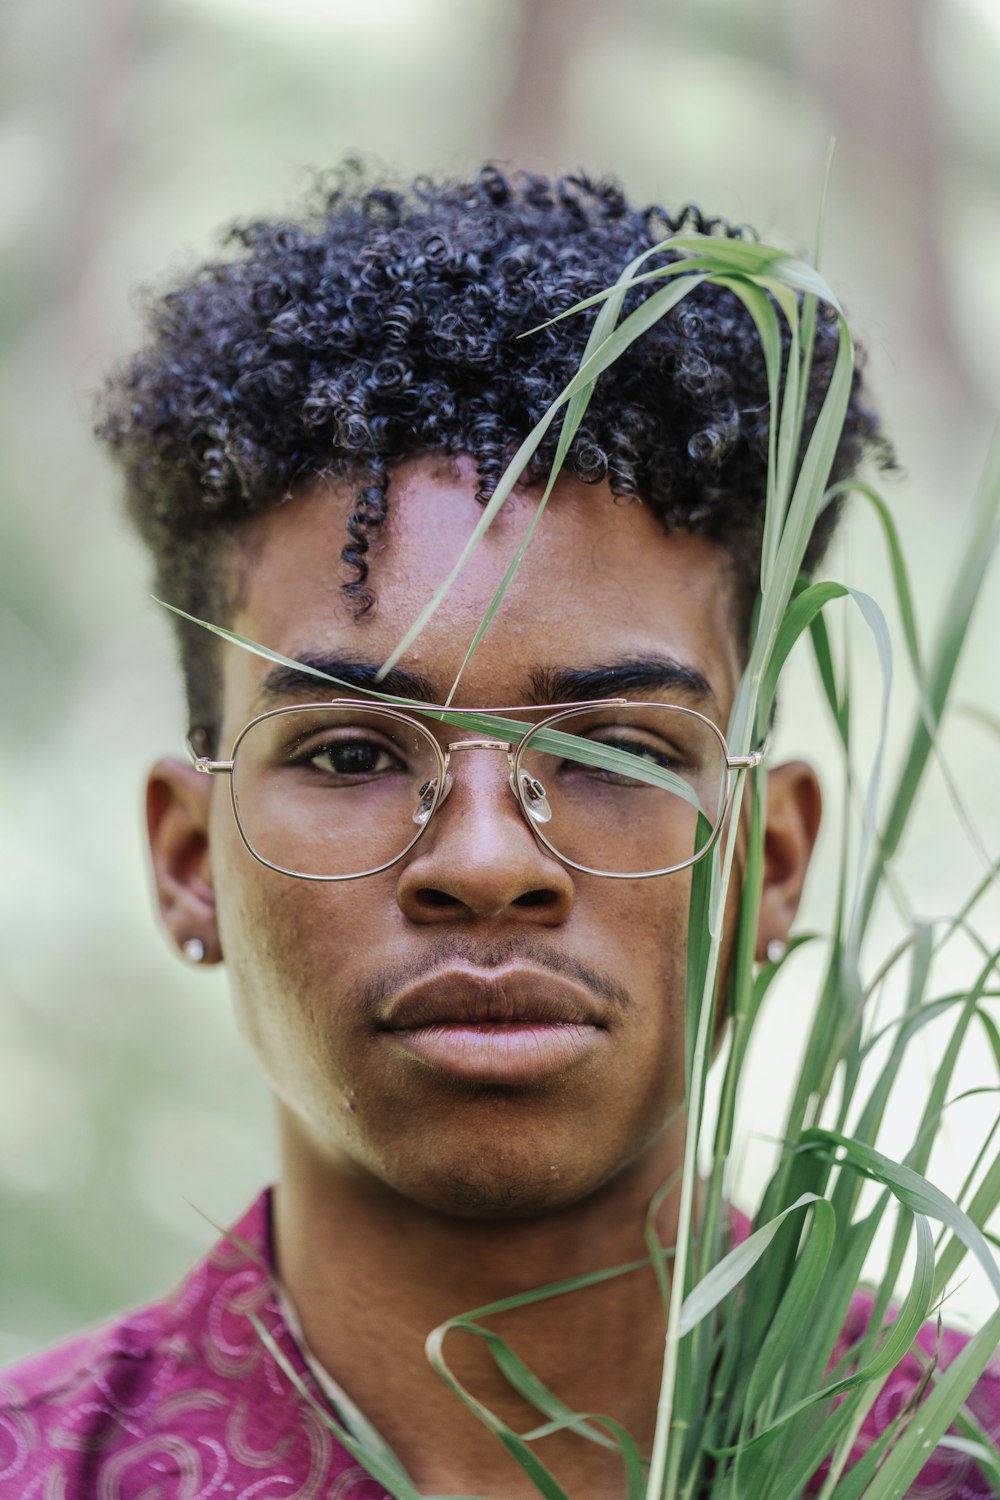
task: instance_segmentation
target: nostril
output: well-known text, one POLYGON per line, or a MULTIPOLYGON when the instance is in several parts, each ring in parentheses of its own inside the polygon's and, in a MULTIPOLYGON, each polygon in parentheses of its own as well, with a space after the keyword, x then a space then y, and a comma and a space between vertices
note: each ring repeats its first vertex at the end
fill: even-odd
POLYGON ((519 907, 538 908, 552 907, 559 899, 555 892, 542 889, 527 892, 516 898, 512 904, 519 907))
POLYGON ((432 887, 426 887, 419 890, 416 894, 416 901, 426 908, 437 909, 445 909, 458 907, 462 905, 461 900, 440 889, 432 887))

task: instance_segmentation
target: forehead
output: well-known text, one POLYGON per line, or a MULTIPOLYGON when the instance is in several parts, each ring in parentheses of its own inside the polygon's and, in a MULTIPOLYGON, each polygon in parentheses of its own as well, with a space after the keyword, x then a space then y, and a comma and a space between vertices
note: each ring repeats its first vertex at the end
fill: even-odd
MULTIPOLYGON (((456 701, 489 705, 533 702, 539 674, 568 667, 583 668, 647 656, 668 657, 706 677, 717 703, 707 708, 726 715, 742 665, 730 564, 718 546, 685 532, 667 535, 641 502, 616 503, 608 488, 561 476, 495 619, 463 675, 456 701)), ((380 665, 457 562, 484 510, 476 500, 477 478, 471 460, 424 457, 397 466, 389 489, 388 514, 368 553, 374 606, 361 615, 341 587, 353 575, 340 558, 357 492, 347 483, 319 484, 258 518, 246 530, 239 562, 241 585, 234 629, 289 657, 336 655, 380 665)), ((448 693, 480 621, 530 525, 541 493, 536 489, 516 491, 507 501, 434 617, 400 663, 430 683, 439 702, 448 693)), ((268 664, 235 648, 224 653, 226 717, 269 706, 258 701, 268 664)))

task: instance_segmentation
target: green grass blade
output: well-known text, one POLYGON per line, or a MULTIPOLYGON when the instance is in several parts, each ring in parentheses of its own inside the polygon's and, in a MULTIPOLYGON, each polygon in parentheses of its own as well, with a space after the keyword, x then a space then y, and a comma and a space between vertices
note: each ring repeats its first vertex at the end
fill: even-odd
POLYGON ((697 258, 699 264, 721 272, 733 272, 759 277, 769 277, 794 291, 814 295, 842 313, 841 304, 828 284, 815 268, 775 247, 758 242, 745 240, 721 240, 710 236, 682 235, 671 238, 665 245, 697 258))
POLYGON ((882 683, 880 718, 876 750, 866 792, 858 859, 859 874, 857 896, 848 924, 846 943, 849 952, 857 955, 863 932, 864 893, 864 876, 876 838, 876 819, 887 739, 889 707, 893 676, 891 643, 885 618, 880 608, 870 596, 852 588, 850 594, 863 616, 875 641, 882 683))
MULTIPOLYGON (((716 848, 710 857, 700 861, 692 867, 689 902, 685 991, 685 1064, 686 1096, 690 1099, 700 1008, 702 1004, 711 957, 710 908, 712 879, 718 877, 718 852, 716 848)), ((711 833, 709 821, 700 814, 697 821, 696 844, 704 841, 711 833)))
POLYGON ((814 656, 822 687, 841 742, 845 750, 849 750, 849 706, 846 693, 842 692, 838 682, 829 635, 824 617, 821 612, 813 617, 809 626, 814 656))
POLYGON ((728 1253, 691 1292, 683 1302, 679 1329, 680 1337, 684 1337, 745 1279, 746 1275, 766 1251, 784 1220, 791 1214, 818 1200, 814 1194, 804 1194, 793 1204, 748 1236, 743 1242, 728 1253))
POLYGON ((902 1500, 925 1464, 929 1453, 944 1434, 965 1401, 1000 1341, 1000 1309, 998 1309, 951 1363, 914 1415, 865 1492, 865 1500, 902 1500))
MULTIPOLYGON (((585 393, 620 354, 712 273, 722 277, 733 271, 769 274, 777 287, 811 292, 838 306, 832 292, 813 270, 770 248, 738 241, 717 242, 708 237, 681 237, 659 248, 675 247, 700 256, 699 269, 647 297, 581 364, 578 371, 523 444, 493 494, 466 545, 450 573, 383 664, 382 671, 387 672, 412 645, 460 575, 502 505, 508 497, 559 409, 579 394, 585 393)), ((824 439, 831 419, 842 425, 846 399, 838 420, 836 413, 842 381, 838 373, 840 357, 830 384, 834 402, 824 401, 827 423, 820 417, 816 429, 824 439)), ((801 492, 803 476, 814 483, 813 465, 823 462, 825 440, 816 445, 810 440, 795 493, 801 492)), ((759 301, 759 290, 734 282, 726 284, 756 308, 759 301)), ((492 619, 510 579, 503 583, 488 612, 492 619)), ((609 299, 621 294, 621 285, 609 291, 609 299)), ((853 353, 849 348, 846 356, 853 366, 853 353)), ((850 342, 845 330, 841 343, 850 342)), ((488 628, 482 623, 478 638, 488 628)))
MULTIPOLYGON (((803 1397, 732 1450, 738 1464, 761 1447, 766 1453, 778 1433, 811 1408, 853 1390, 879 1384, 897 1365, 909 1348, 926 1318, 931 1304, 933 1273, 933 1245, 929 1227, 924 1216, 917 1216, 917 1263, 912 1287, 897 1317, 891 1324, 880 1348, 864 1367, 851 1375, 824 1385, 821 1389, 803 1397)), ((819 1288, 818 1284, 808 1287, 810 1304, 814 1301, 819 1288)), ((762 1467, 758 1462, 755 1475, 755 1486, 761 1483, 762 1467)), ((775 1467, 779 1472, 783 1465, 779 1452, 779 1460, 775 1467)))
POLYGON ((909 659, 917 682, 923 685, 924 673, 912 588, 897 528, 887 504, 874 488, 866 484, 851 480, 830 486, 829 496, 857 493, 869 501, 880 523, 887 545, 895 594, 909 659))
POLYGON ((667 1196, 675 1190, 680 1173, 675 1171, 651 1198, 645 1217, 644 1234, 650 1258, 657 1280, 662 1303, 665 1311, 669 1308, 670 1296, 670 1280, 667 1270, 667 1260, 672 1257, 672 1248, 664 1247, 660 1240, 656 1225, 657 1216, 667 1196))
MULTIPOLYGON (((534 535, 566 456, 586 412, 595 384, 591 381, 574 394, 568 403, 548 480, 524 537, 474 635, 448 695, 450 704, 467 666, 501 604, 534 535)), ((610 336, 619 318, 628 288, 634 284, 634 271, 655 251, 647 251, 635 259, 625 270, 604 300, 589 336, 582 356, 581 365, 586 365, 610 336)))
POLYGON ((248 1318, 261 1342, 297 1392, 352 1457, 389 1491, 394 1500, 421 1500, 420 1493, 406 1474, 396 1456, 385 1442, 366 1421, 363 1426, 370 1442, 362 1442, 336 1419, 304 1382, 275 1341, 270 1332, 254 1314, 248 1313, 248 1318))
POLYGON ((839 1133, 815 1127, 804 1132, 802 1142, 803 1147, 829 1146, 842 1148, 850 1160, 874 1179, 888 1188, 908 1208, 945 1224, 982 1266, 996 1294, 1000 1299, 1000 1271, 980 1231, 966 1213, 940 1190, 911 1168, 893 1161, 873 1148, 839 1133))
POLYGON ((702 271, 721 276, 728 275, 754 279, 778 294, 786 290, 815 297, 842 313, 841 305, 832 290, 815 268, 789 255, 779 248, 754 241, 724 239, 702 235, 680 235, 668 239, 650 248, 632 262, 615 285, 578 302, 552 318, 526 331, 521 337, 529 336, 601 303, 615 295, 654 280, 702 271), (653 255, 676 254, 685 258, 637 275, 637 268, 653 255))
POLYGON ((832 600, 846 597, 849 592, 846 586, 835 582, 820 582, 809 585, 800 591, 785 611, 776 635, 762 679, 758 704, 758 716, 761 722, 770 718, 777 689, 777 683, 792 648, 805 629, 809 628, 820 611, 832 600))
MULTIPOLYGON (((1000 1203, 1000 1157, 996 1157, 968 1206, 967 1213, 970 1221, 984 1225, 1000 1203)), ((939 1257, 936 1275, 935 1293, 940 1294, 956 1272, 964 1257, 967 1247, 958 1235, 953 1233, 939 1257)))
MULTIPOLYGON (((768 424, 768 454, 764 527, 761 552, 761 587, 767 589, 774 566, 787 499, 779 483, 778 452, 778 414, 781 409, 781 369, 782 359, 781 334, 773 303, 762 290, 751 283, 743 282, 738 291, 755 325, 764 360, 771 419, 768 424)), ((731 291, 737 290, 730 279, 727 283, 731 291)), ((797 306, 792 302, 792 312, 797 318, 797 306)))
MULTIPOLYGON (((553 729, 539 731, 533 742, 538 750, 582 764, 621 774, 673 793, 700 811, 701 805, 691 784, 668 768, 645 762, 612 746, 553 729)), ((421 701, 366 688, 364 696, 427 717, 494 738, 507 739, 513 744, 521 741, 529 724, 490 712, 433 706, 421 701)), ((226 641, 271 662, 289 667, 344 690, 350 698, 358 696, 355 685, 284 655, 230 630, 199 619, 171 605, 164 605, 168 610, 202 627, 226 641)))
POLYGON ((528 1434, 520 1434, 525 1441, 536 1441, 543 1431, 571 1430, 583 1438, 605 1448, 618 1449, 617 1441, 591 1422, 590 1417, 573 1411, 542 1382, 500 1335, 464 1317, 449 1322, 449 1331, 462 1331, 482 1341, 508 1384, 542 1415, 549 1419, 544 1429, 528 1434))
POLYGON ((973 1460, 980 1474, 989 1483, 993 1497, 1000 1496, 1000 1456, 990 1434, 972 1418, 967 1409, 956 1413, 955 1426, 960 1427, 961 1435, 947 1434, 937 1442, 937 1450, 951 1450, 959 1452, 973 1460))
MULTIPOLYGON (((1000 428, 993 441, 974 504, 973 524, 947 605, 927 673, 927 698, 934 726, 941 722, 970 622, 988 568, 1000 539, 1000 428)), ((862 927, 869 920, 884 867, 896 852, 926 768, 932 744, 932 733, 921 710, 911 734, 910 744, 880 840, 880 856, 871 870, 861 909, 862 927)))
MULTIPOLYGON (((704 276, 694 275, 654 293, 625 319, 580 366, 577 372, 523 443, 502 477, 458 558, 447 576, 382 665, 381 674, 388 672, 411 647, 462 573, 502 505, 510 495, 559 410, 580 393, 586 391, 603 371, 612 365, 631 344, 704 280, 704 276)), ((489 606, 495 612, 502 598, 489 606)), ((549 491, 555 479, 550 474, 549 491)))
POLYGON ((828 1199, 816 1198, 812 1206, 812 1222, 806 1234, 786 1291, 782 1297, 755 1362, 745 1399, 746 1409, 755 1412, 762 1409, 771 1390, 787 1367, 787 1363, 799 1341, 811 1308, 822 1288, 825 1274, 833 1251, 837 1218, 828 1199))

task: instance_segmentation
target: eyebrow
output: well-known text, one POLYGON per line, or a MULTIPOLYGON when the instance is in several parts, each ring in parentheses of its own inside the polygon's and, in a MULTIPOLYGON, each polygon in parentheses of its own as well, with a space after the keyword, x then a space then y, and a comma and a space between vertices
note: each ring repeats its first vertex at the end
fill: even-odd
POLYGON ((382 680, 377 680, 381 664, 307 650, 295 659, 299 666, 277 665, 266 675, 254 700, 262 709, 280 700, 310 698, 331 699, 343 688, 361 692, 373 692, 430 703, 439 701, 428 679, 419 674, 398 668, 391 669, 382 680), (324 679, 332 677, 340 680, 334 683, 324 679))
MULTIPOLYGON (((657 654, 623 658, 583 667, 535 668, 529 675, 533 702, 558 704, 624 696, 631 692, 659 692, 717 707, 717 699, 706 676, 698 669, 669 656, 657 654)), ((254 701, 262 709, 284 699, 330 699, 341 688, 360 692, 377 692, 430 704, 441 703, 429 678, 398 667, 390 670, 380 682, 378 676, 382 664, 308 650, 296 658, 297 666, 278 664, 265 676, 254 701)))
POLYGON ((718 701, 708 680, 699 669, 669 656, 654 655, 627 657, 583 668, 539 668, 531 674, 532 687, 538 701, 557 703, 624 696, 633 692, 660 692, 668 694, 672 700, 681 697, 718 707, 718 701))

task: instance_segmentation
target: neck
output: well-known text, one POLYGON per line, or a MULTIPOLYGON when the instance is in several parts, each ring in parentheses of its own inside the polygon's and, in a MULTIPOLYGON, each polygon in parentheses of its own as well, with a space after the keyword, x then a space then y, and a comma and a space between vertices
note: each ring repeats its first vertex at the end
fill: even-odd
MULTIPOLYGON (((376 1178, 309 1150, 292 1120, 283 1120, 283 1177, 274 1199, 277 1267, 313 1354, 382 1434, 422 1492, 501 1495, 510 1500, 539 1493, 488 1429, 429 1370, 424 1344, 431 1331, 458 1314, 550 1284, 647 1258, 644 1224, 650 1198, 679 1168, 683 1132, 677 1127, 617 1178, 578 1203, 539 1218, 508 1221, 464 1219, 432 1211, 399 1195, 376 1178)), ((480 1324, 503 1338, 544 1385, 574 1410, 608 1415, 625 1425, 647 1457, 651 1443, 666 1321, 656 1278, 649 1265, 604 1282, 483 1319, 480 1324)), ((469 1392, 517 1432, 528 1432, 546 1420, 504 1380, 481 1339, 457 1329, 444 1340, 443 1355, 453 1373, 469 1392)), ((531 1444, 534 1451, 575 1498, 608 1500, 625 1491, 622 1463, 615 1452, 563 1431, 531 1444)), ((657 1216, 661 1244, 674 1243, 678 1195, 670 1193, 657 1216)))

